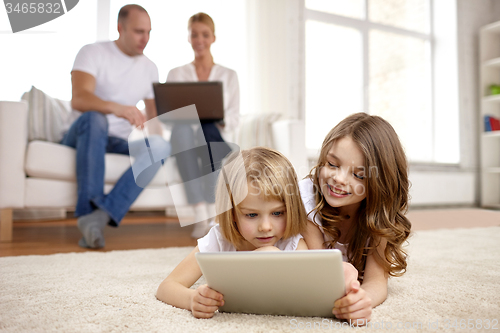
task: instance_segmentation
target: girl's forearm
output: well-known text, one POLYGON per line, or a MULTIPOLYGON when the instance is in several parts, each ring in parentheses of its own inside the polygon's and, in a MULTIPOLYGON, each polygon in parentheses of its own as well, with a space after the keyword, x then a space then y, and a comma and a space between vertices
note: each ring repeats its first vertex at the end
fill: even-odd
POLYGON ((160 285, 155 296, 160 300, 168 304, 179 308, 186 309, 191 311, 191 301, 193 294, 197 290, 190 289, 175 281, 171 281, 165 280, 160 285))
POLYGON ((365 291, 367 293, 371 300, 372 308, 374 308, 384 302, 387 297, 387 283, 367 282, 368 283, 363 283, 361 286, 365 291))

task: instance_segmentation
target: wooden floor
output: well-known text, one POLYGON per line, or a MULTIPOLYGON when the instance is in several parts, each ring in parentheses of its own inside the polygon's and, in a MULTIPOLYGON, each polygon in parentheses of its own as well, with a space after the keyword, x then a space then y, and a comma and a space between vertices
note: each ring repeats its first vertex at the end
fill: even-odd
MULTIPOLYGON (((180 227, 177 218, 168 218, 161 214, 142 213, 133 213, 126 216, 119 228, 106 227, 104 234, 107 246, 99 250, 92 250, 80 248, 77 244, 81 236, 76 223, 76 217, 57 221, 14 221, 13 241, 0 243, 0 256, 37 255, 60 253, 92 251, 103 251, 190 246, 196 246, 196 241, 190 237, 193 226, 180 227)), ((446 228, 468 228, 477 227, 500 226, 500 211, 493 211, 468 208, 470 209, 411 210, 407 215, 412 223, 412 230, 426 230, 446 228)))
MULTIPOLYGON (((104 233, 106 244, 103 249, 90 251, 104 251, 187 246, 195 246, 197 241, 190 237, 193 226, 181 227, 177 218, 169 218, 162 215, 149 215, 143 216, 139 213, 126 216, 118 228, 106 227, 104 233)), ((64 220, 54 221, 14 221, 13 242, 0 242, 0 256, 35 255, 41 255, 58 253, 79 252, 89 251, 77 245, 81 235, 77 227, 77 218, 69 218, 64 220)))

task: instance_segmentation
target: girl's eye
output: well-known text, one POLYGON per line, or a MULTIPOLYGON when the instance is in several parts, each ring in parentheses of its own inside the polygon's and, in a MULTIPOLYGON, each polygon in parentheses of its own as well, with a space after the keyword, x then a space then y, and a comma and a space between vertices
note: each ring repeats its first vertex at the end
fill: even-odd
POLYGON ((247 217, 252 218, 257 216, 257 214, 255 213, 249 213, 251 214, 246 214, 247 217))
POLYGON ((283 215, 284 213, 284 211, 279 211, 281 212, 273 212, 272 215, 274 216, 278 216, 276 217, 283 215))
POLYGON ((329 166, 334 168, 338 168, 338 166, 333 164, 329 162, 328 163, 329 166))
POLYGON ((366 178, 363 176, 361 176, 357 174, 353 173, 354 176, 360 180, 362 180, 366 178))

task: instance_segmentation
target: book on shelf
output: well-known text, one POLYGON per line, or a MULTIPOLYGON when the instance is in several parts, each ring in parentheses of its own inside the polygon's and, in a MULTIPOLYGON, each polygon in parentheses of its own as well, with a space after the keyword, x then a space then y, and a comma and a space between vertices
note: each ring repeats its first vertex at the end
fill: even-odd
POLYGON ((486 115, 485 117, 484 115, 484 124, 485 132, 495 131, 499 131, 500 129, 500 119, 496 118, 495 117, 486 115))

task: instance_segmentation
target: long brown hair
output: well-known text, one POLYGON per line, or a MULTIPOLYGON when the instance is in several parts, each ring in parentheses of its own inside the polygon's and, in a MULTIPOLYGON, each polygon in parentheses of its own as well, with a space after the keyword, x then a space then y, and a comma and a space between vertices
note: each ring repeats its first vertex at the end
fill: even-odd
POLYGON ((407 255, 402 245, 410 235, 411 223, 404 215, 408 208, 409 192, 408 165, 405 153, 397 135, 392 126, 382 118, 377 116, 371 116, 365 113, 356 113, 346 118, 330 131, 323 142, 318 163, 311 171, 308 177, 313 181, 316 194, 316 205, 312 219, 314 220, 317 214, 321 217, 324 233, 332 238, 325 244, 329 248, 333 248, 340 237, 340 231, 337 226, 347 217, 340 216, 338 208, 331 207, 326 202, 320 189, 318 176, 321 169, 327 162, 326 157, 334 142, 345 137, 350 137, 363 153, 365 161, 366 197, 361 203, 358 213, 358 219, 352 224, 353 232, 349 232, 347 255, 349 262, 353 264, 362 278, 368 254, 372 252, 377 261, 390 276, 400 276, 405 273, 407 265, 406 259, 407 255), (383 256, 380 256, 376 249, 382 240, 388 241, 383 256))

